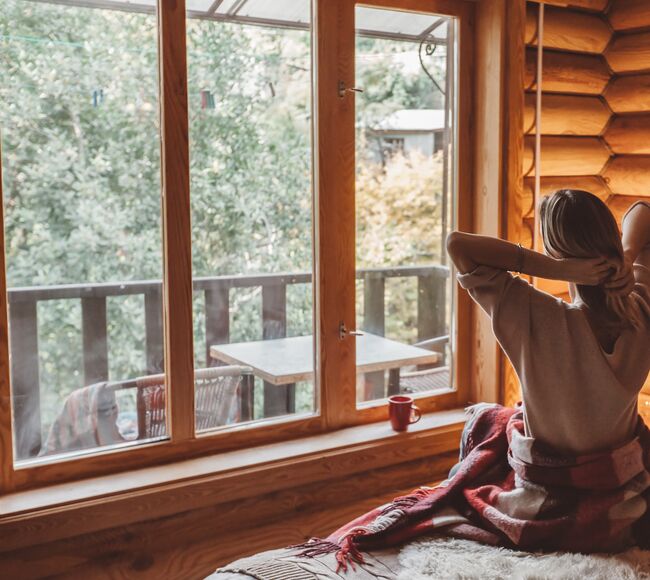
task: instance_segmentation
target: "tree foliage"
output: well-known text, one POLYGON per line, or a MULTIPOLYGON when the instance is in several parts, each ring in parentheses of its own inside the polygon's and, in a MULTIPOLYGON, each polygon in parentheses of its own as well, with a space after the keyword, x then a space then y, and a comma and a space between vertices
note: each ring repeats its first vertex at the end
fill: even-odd
MULTIPOLYGON (((4 0, 0 9, 0 123, 2 142, 7 272, 9 288, 162 279, 162 262, 157 32, 155 15, 64 6, 24 0, 4 0)), ((306 272, 312 269, 311 39, 308 32, 189 20, 187 37, 189 85, 192 234, 192 264, 195 277, 283 272, 306 272)), ((439 173, 436 160, 397 156, 387 165, 375 165, 359 156, 360 264, 387 265, 435 260, 439 247, 439 173)), ((81 310, 78 300, 39 303, 39 360, 24 363, 39 365, 44 426, 50 422, 65 395, 83 385, 81 346, 81 310)), ((441 101, 424 74, 405 74, 400 64, 404 44, 361 39, 358 52, 373 55, 369 66, 359 66, 359 80, 366 89, 360 124, 370 127, 389 112, 402 108, 438 107, 441 101)), ((135 296, 108 299, 110 376, 118 380, 151 371, 145 363, 143 297, 135 296)), ((261 339, 260 288, 231 293, 231 340, 261 339)), ((292 287, 288 295, 289 335, 312 333, 311 287, 292 287)), ((195 347, 198 365, 205 365, 203 297, 195 295, 195 347)))

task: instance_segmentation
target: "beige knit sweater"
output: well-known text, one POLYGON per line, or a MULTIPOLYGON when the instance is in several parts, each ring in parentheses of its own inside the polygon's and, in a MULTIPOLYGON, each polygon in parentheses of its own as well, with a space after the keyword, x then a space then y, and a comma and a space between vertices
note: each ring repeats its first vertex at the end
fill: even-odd
POLYGON ((583 310, 576 304, 570 304, 535 288, 524 280, 505 271, 480 265, 473 272, 458 275, 459 282, 491 318, 493 330, 501 346, 512 363, 520 379, 525 413, 525 433, 568 453, 587 453, 620 445, 632 437, 636 425, 638 394, 650 372, 650 249, 646 249, 637 259, 634 268, 637 283, 633 294, 645 313, 645 323, 641 329, 628 328, 619 336, 612 353, 604 352, 594 334, 583 310))

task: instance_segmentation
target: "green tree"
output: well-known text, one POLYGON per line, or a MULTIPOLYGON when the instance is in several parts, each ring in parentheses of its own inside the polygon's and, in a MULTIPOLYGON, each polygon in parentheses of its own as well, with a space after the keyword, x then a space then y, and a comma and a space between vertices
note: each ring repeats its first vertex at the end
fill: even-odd
MULTIPOLYGON (((7 273, 10 288, 162 279, 162 265, 157 33, 155 15, 67 6, 22 0, 5 0, 0 8, 0 128, 2 132, 7 273)), ((189 19, 188 34, 193 270, 195 277, 312 270, 311 132, 311 68, 310 33, 189 19)), ((399 260, 424 259, 426 240, 412 240, 403 248, 399 243, 411 207, 436 230, 435 197, 426 189, 439 184, 416 174, 406 158, 386 168, 370 166, 372 160, 360 157, 360 200, 369 204, 363 238, 378 240, 379 207, 397 225, 385 232, 384 240, 368 249, 387 265, 399 260), (370 185, 381 180, 383 185, 373 192, 370 185)), ((40 302, 38 307, 40 360, 26 363, 39 365, 44 429, 50 423, 67 394, 83 385, 81 349, 81 308, 77 300, 40 302)), ((359 53, 375 55, 371 66, 358 67, 366 105, 359 124, 368 128, 397 108, 437 108, 441 102, 425 75, 402 71, 397 55, 413 50, 413 45, 363 38, 358 45, 359 53)), ((144 352, 144 308, 142 295, 108 299, 110 377, 119 380, 148 372, 144 352)), ((232 340, 261 339, 260 289, 231 293, 232 340)), ((311 286, 290 287, 287 298, 289 335, 312 332, 311 286)), ((197 365, 204 365, 205 324, 201 296, 194 303, 197 365)), ((302 386, 299 409, 311 408, 310 386, 302 386)))

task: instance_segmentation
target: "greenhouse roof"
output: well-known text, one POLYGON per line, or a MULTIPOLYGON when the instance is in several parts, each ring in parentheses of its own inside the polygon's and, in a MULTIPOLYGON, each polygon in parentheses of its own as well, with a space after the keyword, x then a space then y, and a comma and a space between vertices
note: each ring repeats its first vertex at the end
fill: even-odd
MULTIPOLYGON (((310 20, 311 0, 185 0, 189 17, 277 27, 305 29, 309 27, 310 20)), ((409 12, 404 12, 359 6, 356 12, 358 34, 365 36, 417 41, 424 39, 435 42, 445 41, 447 33, 447 17, 409 12)), ((154 12, 157 0, 34 0, 39 2, 138 12, 154 12)))

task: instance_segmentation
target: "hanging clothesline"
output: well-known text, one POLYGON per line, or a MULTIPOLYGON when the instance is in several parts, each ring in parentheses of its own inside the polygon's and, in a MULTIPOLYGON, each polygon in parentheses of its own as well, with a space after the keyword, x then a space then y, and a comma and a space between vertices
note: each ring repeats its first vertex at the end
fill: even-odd
POLYGON ((533 249, 539 249, 540 243, 540 227, 539 204, 541 196, 541 142, 542 92, 543 58, 544 9, 544 2, 539 4, 537 39, 537 53, 536 96, 535 119, 535 175, 533 200, 534 208, 534 231, 532 236, 533 242, 533 249))

